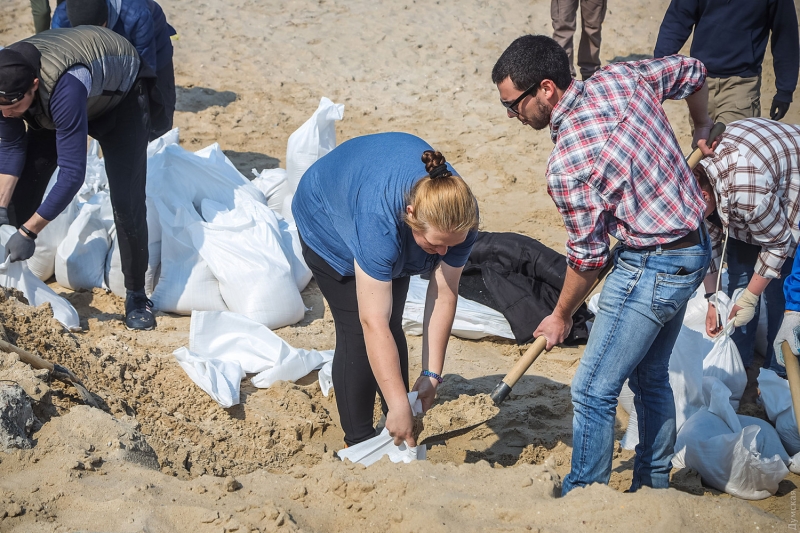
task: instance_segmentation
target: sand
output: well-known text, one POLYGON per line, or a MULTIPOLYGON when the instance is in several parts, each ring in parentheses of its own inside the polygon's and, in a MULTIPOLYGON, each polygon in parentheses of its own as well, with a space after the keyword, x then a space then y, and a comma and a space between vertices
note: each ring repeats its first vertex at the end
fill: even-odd
MULTIPOLYGON (((31 309, 12 295, 0 296, 0 321, 12 342, 70 368, 99 399, 102 411, 82 405, 75 389, 46 379, 46 372, 32 370, 10 354, 0 354, 0 379, 18 382, 31 397, 38 422, 33 448, 0 455, 0 531, 36 532, 73 531, 437 531, 759 531, 784 529, 792 518, 797 475, 784 480, 777 496, 752 504, 706 488, 691 470, 674 471, 672 489, 629 494, 633 453, 617 448, 610 485, 577 490, 564 499, 554 498, 569 467, 571 451, 571 408, 569 386, 583 349, 558 348, 538 359, 494 417, 467 433, 430 446, 427 462, 399 466, 382 461, 368 468, 339 461, 333 454, 344 444, 333 397, 323 397, 313 375, 295 384, 279 383, 264 391, 243 382, 242 405, 222 409, 188 379, 170 353, 188 342, 189 318, 159 314, 157 330, 133 334, 121 327, 122 300, 101 290, 75 293, 51 284, 78 308, 84 332, 66 334, 45 308, 31 309)), ((419 135, 440 149, 472 186, 479 199, 484 230, 518 231, 563 251, 565 233, 561 219, 547 195, 543 170, 552 145, 547 131, 535 132, 507 119, 490 78, 490 69, 505 46, 522 33, 549 33, 549 2, 485 2, 481 0, 397 1, 162 0, 162 6, 180 34, 175 54, 181 144, 192 151, 218 141, 242 173, 285 165, 286 141, 326 96, 345 105, 344 120, 337 124, 338 141, 377 131, 404 131, 419 135)), ((490 392, 524 350, 503 340, 468 341, 452 338, 439 403, 490 392)), ((641 58, 651 53, 667 0, 611 3, 604 30, 602 61, 641 58)), ((302 294, 308 311, 302 323, 276 331, 294 347, 333 349, 332 321, 314 281, 302 294)), ((0 12, 0 44, 12 43, 33 31, 27 0, 7 0, 0 12)), ((683 149, 688 152, 690 137, 685 103, 664 104, 683 149)), ((762 108, 766 114, 775 88, 769 53, 764 68, 762 108)), ((409 337, 412 376, 420 371, 421 340, 409 337)), ((785 121, 800 123, 800 105, 793 105, 785 121)), ((617 437, 621 437, 627 418, 620 413, 617 437)), ((435 419, 444 429, 457 418, 435 419)))

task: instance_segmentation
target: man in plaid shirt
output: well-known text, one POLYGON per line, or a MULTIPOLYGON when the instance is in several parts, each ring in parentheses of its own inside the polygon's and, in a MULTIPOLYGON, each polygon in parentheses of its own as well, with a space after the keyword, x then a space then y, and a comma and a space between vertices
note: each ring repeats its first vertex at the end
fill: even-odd
MULTIPOLYGON (((764 296, 768 316, 767 355, 763 365, 785 376, 785 369, 774 360, 773 342, 780 326, 785 306, 782 281, 791 273, 800 224, 800 127, 760 118, 752 118, 733 122, 723 135, 714 156, 703 161, 694 170, 707 203, 706 214, 709 218, 707 223, 713 246, 711 267, 704 283, 707 295, 715 292, 716 274, 723 246, 724 230, 728 232, 730 238, 727 243, 728 295, 732 296, 735 290, 744 288, 729 315, 738 329, 732 334, 753 386, 759 369, 752 368, 755 343, 755 332, 760 309, 759 296, 764 296)), ((709 303, 706 325, 707 333, 713 336, 719 332, 714 307, 709 303)), ((758 393, 752 385, 741 402, 754 401, 758 393)))
POLYGON ((491 73, 509 117, 539 130, 549 126, 555 146, 547 165, 548 191, 562 215, 568 235, 567 248, 568 270, 556 310, 537 327, 534 336, 545 335, 548 350, 563 341, 572 323, 571 313, 585 296, 603 266, 612 259, 615 267, 606 280, 599 300, 599 310, 571 389, 574 409, 572 469, 563 484, 563 495, 576 487, 610 480, 617 399, 626 378, 635 395, 640 440, 634 465, 632 492, 643 486, 668 487, 676 432, 674 402, 668 379, 668 360, 682 323, 686 303, 703 279, 710 259, 710 241, 702 223, 704 207, 701 192, 682 154, 661 105, 664 100, 686 98, 695 127, 695 137, 706 156, 713 153, 704 141, 713 125, 707 111, 706 70, 699 61, 679 56, 606 66, 585 82, 571 80, 566 53, 549 37, 528 35, 515 40, 500 58, 491 73), (623 245, 609 258, 609 234, 617 238, 623 245))

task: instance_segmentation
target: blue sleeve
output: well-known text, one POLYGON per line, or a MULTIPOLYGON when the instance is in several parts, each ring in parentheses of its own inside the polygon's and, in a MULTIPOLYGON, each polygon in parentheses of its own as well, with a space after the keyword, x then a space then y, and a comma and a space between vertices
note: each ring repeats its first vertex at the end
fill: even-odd
POLYGON ((791 274, 786 279, 784 282, 784 292, 786 304, 785 305, 786 310, 796 311, 800 312, 800 253, 796 253, 795 255, 791 274))
POLYGON ((56 8, 53 13, 51 24, 51 28, 55 29, 60 28, 70 28, 71 25, 67 16, 66 9, 66 2, 61 2, 56 8))
POLYGON ((699 18, 699 6, 697 0, 672 0, 666 12, 660 28, 654 52, 654 58, 664 57, 677 54, 686 42, 699 18))
POLYGON ((157 50, 156 41, 156 35, 152 15, 149 9, 144 8, 126 13, 126 17, 123 22, 125 26, 125 30, 130 37, 130 41, 134 46, 138 52, 142 60, 156 73, 157 67, 156 54, 157 50))
POLYGON ((37 211, 46 220, 51 221, 64 210, 85 181, 88 127, 87 112, 87 100, 88 94, 85 86, 71 74, 64 74, 54 89, 50 104, 50 111, 56 127, 56 137, 57 159, 59 170, 57 181, 37 211))
POLYGON ((396 227, 390 222, 385 215, 378 213, 362 213, 356 214, 354 242, 350 243, 350 249, 356 262, 363 271, 374 279, 381 281, 391 281, 395 264, 399 261, 401 253, 400 242, 396 227))
POLYGON ((443 258, 443 261, 450 266, 456 268, 463 267, 467 262, 472 250, 474 244, 477 238, 478 231, 470 231, 467 236, 464 242, 449 249, 443 258))
POLYGON ((0 174, 7 174, 19 178, 24 167, 26 155, 27 141, 26 129, 23 119, 19 118, 7 118, 0 114, 0 174))
POLYGON ((774 8, 774 13, 770 13, 771 17, 770 23, 772 32, 771 39, 771 48, 773 56, 773 64, 776 80, 776 97, 779 101, 792 102, 792 94, 796 89, 798 78, 798 71, 800 67, 800 39, 798 35, 798 23, 793 0, 778 0, 774 8))

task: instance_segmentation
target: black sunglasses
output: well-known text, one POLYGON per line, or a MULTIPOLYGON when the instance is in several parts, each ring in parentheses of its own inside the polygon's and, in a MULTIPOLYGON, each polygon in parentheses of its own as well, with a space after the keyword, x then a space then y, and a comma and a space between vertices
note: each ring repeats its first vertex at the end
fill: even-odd
POLYGON ((505 102, 501 100, 502 105, 509 111, 515 115, 515 116, 519 116, 519 111, 515 109, 521 102, 525 97, 534 92, 539 88, 540 82, 537 82, 530 87, 526 90, 517 98, 513 102, 509 103, 505 102))

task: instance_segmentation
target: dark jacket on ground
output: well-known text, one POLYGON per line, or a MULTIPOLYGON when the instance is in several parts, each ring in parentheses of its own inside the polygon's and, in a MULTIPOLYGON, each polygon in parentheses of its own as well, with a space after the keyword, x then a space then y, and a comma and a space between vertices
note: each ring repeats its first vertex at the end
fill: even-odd
MULTIPOLYGON (((502 313, 509 323, 519 345, 533 341, 533 333, 543 319, 551 314, 557 302, 565 279, 567 266, 566 257, 529 237, 514 233, 479 232, 468 261, 464 268, 459 288, 460 295, 488 306, 502 313)), ((574 344, 584 342, 589 338, 586 322, 593 317, 584 304, 573 317, 574 325, 564 344, 574 344)))
POLYGON ((777 100, 790 103, 797 84, 800 65, 800 42, 798 38, 798 22, 793 0, 672 0, 662 21, 654 52, 656 58, 675 54, 681 49, 694 29, 694 36, 689 55, 702 61, 708 70, 708 76, 716 78, 741 77, 754 77, 760 75, 767 44, 771 31, 773 63, 776 78, 777 100))
MULTIPOLYGON (((173 55, 173 49, 170 36, 177 34, 173 27, 168 24, 162 8, 152 0, 107 0, 109 12, 109 18, 107 27, 130 41, 139 53, 143 60, 155 73, 171 63, 173 55)), ((67 28, 71 27, 66 10, 66 1, 55 9, 52 21, 52 28, 67 28)))

